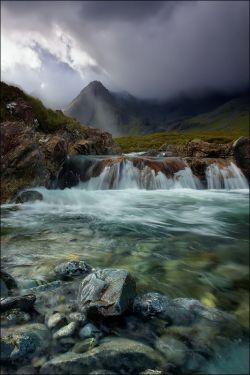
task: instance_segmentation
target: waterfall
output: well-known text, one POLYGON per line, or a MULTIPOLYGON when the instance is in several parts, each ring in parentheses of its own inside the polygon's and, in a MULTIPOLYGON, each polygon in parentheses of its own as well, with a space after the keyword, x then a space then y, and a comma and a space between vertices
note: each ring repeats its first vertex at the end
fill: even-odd
POLYGON ((126 189, 144 189, 148 190, 165 189, 181 189, 185 188, 192 189, 241 189, 248 188, 248 184, 247 180, 241 171, 234 163, 223 160, 206 160, 203 169, 204 179, 200 174, 195 175, 185 159, 177 158, 155 158, 144 157, 140 155, 132 156, 125 156, 104 157, 98 156, 78 156, 67 159, 60 172, 58 178, 58 188, 78 186, 78 188, 88 190, 104 190, 111 189, 115 190, 126 189))
POLYGON ((208 189, 224 189, 228 190, 235 189, 248 189, 248 182, 246 178, 238 167, 232 162, 229 165, 221 168, 216 164, 214 163, 207 167, 206 171, 206 175, 207 185, 208 189))

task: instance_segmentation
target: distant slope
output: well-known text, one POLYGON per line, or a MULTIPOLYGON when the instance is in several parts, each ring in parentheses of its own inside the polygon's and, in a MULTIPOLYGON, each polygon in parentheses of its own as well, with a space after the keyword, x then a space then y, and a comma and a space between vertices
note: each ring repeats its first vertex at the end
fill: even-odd
MULTIPOLYGON (((205 120, 207 112, 215 110, 219 106, 223 105, 234 98, 230 96, 213 93, 198 97, 190 97, 184 96, 167 101, 147 100, 139 99, 129 94, 117 93, 112 92, 103 86, 101 82, 93 81, 81 91, 79 95, 65 108, 64 113, 67 115, 75 118, 84 124, 97 127, 104 130, 109 131, 114 135, 145 134, 162 131, 175 130, 186 130, 190 128, 199 126, 204 123, 204 127, 207 123, 205 120), (196 119, 196 115, 206 114, 204 119, 196 119)), ((235 101, 235 112, 239 112, 237 105, 241 105, 241 97, 239 103, 235 101)), ((228 111, 230 117, 232 110, 228 111)), ((245 113, 245 105, 243 111, 245 113)))
POLYGON ((174 123, 170 124, 170 129, 173 130, 183 131, 210 132, 224 132, 225 134, 230 133, 239 133, 247 135, 249 132, 249 96, 243 96, 231 100, 225 104, 221 106, 210 112, 208 112, 174 123))

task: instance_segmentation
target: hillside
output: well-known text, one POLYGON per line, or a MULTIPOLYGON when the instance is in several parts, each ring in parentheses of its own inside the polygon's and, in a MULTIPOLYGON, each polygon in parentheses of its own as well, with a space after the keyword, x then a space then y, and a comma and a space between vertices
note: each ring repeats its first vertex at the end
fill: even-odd
POLYGON ((224 132, 232 134, 242 134, 247 135, 249 131, 249 98, 248 95, 233 99, 229 101, 225 104, 219 107, 212 111, 208 112, 189 118, 185 120, 174 123, 170 126, 172 130, 187 131, 189 132, 196 131, 204 133, 205 132, 224 132))
POLYGON ((77 121, 64 115, 61 111, 54 111, 45 107, 41 101, 26 94, 20 89, 1 82, 1 194, 1 201, 4 202, 14 196, 17 192, 26 187, 41 185, 51 187, 56 179, 61 164, 68 155, 85 154, 110 154, 119 153, 120 149, 114 142, 111 135, 98 129, 92 128, 82 125, 77 121))

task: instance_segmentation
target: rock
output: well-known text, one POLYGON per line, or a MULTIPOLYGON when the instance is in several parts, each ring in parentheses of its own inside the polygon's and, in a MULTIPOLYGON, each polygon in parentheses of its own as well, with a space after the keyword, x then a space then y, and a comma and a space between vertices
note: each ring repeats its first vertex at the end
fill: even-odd
POLYGON ((85 317, 87 316, 82 313, 77 312, 73 312, 69 314, 68 319, 70 321, 77 322, 80 326, 84 324, 85 324, 87 318, 85 317))
POLYGON ((67 320, 65 316, 64 316, 59 313, 55 313, 48 318, 47 325, 49 329, 57 329, 62 327, 66 325, 64 324, 67 324, 67 320))
POLYGON ((220 324, 227 322, 236 324, 236 319, 231 315, 215 308, 210 308, 202 304, 198 300, 187 298, 180 298, 172 299, 167 296, 164 296, 158 293, 148 293, 135 298, 133 306, 133 311, 145 317, 156 316, 161 319, 166 320, 170 323, 176 325, 189 325, 202 320, 206 321, 207 323, 220 324))
POLYGON ((79 331, 79 335, 82 339, 94 337, 97 337, 101 335, 101 331, 93 324, 92 323, 88 323, 79 331))
POLYGON ((94 337, 90 337, 80 342, 76 343, 74 347, 72 349, 73 352, 78 353, 82 353, 92 349, 93 348, 97 345, 97 341, 94 337))
POLYGON ((33 324, 28 324, 12 328, 2 329, 1 346, 1 359, 4 361, 10 361, 19 359, 26 360, 32 357, 36 354, 41 352, 49 346, 50 340, 49 332, 44 324, 35 323, 33 324))
POLYGON ((41 201, 43 200, 43 196, 40 192, 33 190, 30 190, 26 191, 19 193, 15 200, 15 203, 23 203, 30 202, 41 201))
POLYGON ((16 375, 33 375, 35 374, 34 369, 34 367, 30 365, 26 365, 28 366, 23 366, 18 369, 16 373, 16 375))
POLYGON ((82 125, 73 119, 70 119, 62 113, 50 110, 50 112, 44 107, 37 108, 32 101, 19 89, 1 82, 1 112, 2 116, 1 129, 1 164, 2 168, 1 193, 1 202, 6 202, 13 198, 19 192, 23 189, 35 186, 41 186, 52 187, 62 163, 67 154, 73 149, 76 154, 90 153, 104 155, 119 153, 122 152, 114 142, 110 134, 100 130, 82 125), (88 143, 89 147, 82 147, 82 141, 88 143), (9 101, 9 91, 13 100, 9 101), (44 115, 41 116, 41 110, 44 115))
POLYGON ((230 157, 232 153, 232 143, 222 144, 205 142, 199 139, 194 139, 188 143, 187 146, 187 156, 193 157, 204 158, 223 158, 230 157))
POLYGON ((77 323, 76 322, 72 322, 65 326, 64 326, 56 332, 53 335, 53 339, 59 339, 65 337, 69 337, 73 335, 74 335, 75 332, 77 327, 77 323))
POLYGON ((233 144, 233 156, 237 165, 242 171, 248 179, 249 181, 250 179, 250 139, 246 137, 240 137, 240 138, 236 140, 233 144))
POLYGON ((165 312, 170 301, 170 298, 166 296, 160 295, 162 294, 151 292, 153 293, 147 293, 141 296, 137 296, 134 300, 133 305, 133 311, 145 317, 152 316, 157 316, 161 317, 162 313, 164 315, 165 312))
POLYGON ((54 271, 59 277, 64 278, 69 278, 81 275, 81 276, 85 276, 89 274, 91 272, 91 268, 86 262, 82 261, 70 261, 62 263, 55 267, 54 271))
POLYGON ((1 269, 0 272, 0 279, 1 293, 1 297, 6 297, 12 293, 14 290, 16 293, 17 288, 17 284, 14 278, 9 274, 1 269))
POLYGON ((26 294, 28 295, 21 296, 9 297, 1 298, 0 305, 0 311, 2 312, 15 308, 19 308, 20 310, 30 312, 28 311, 33 310, 35 301, 36 301, 36 296, 32 294, 26 294))
POLYGON ((34 287, 26 289, 23 290, 22 293, 33 292, 31 293, 37 294, 42 292, 49 291, 56 289, 62 286, 62 282, 60 280, 56 280, 56 281, 49 282, 42 285, 41 285, 34 287))
POLYGON ((157 339, 155 345, 156 349, 158 349, 165 357, 167 361, 176 365, 177 366, 182 366, 185 362, 188 350, 188 349, 184 343, 177 339, 168 335, 164 335, 157 339))
POLYGON ((163 375, 166 373, 160 370, 152 369, 148 369, 144 371, 139 373, 139 375, 163 375))
POLYGON ((31 318, 30 314, 24 312, 19 309, 11 309, 11 310, 4 312, 6 313, 1 314, 1 324, 3 327, 6 326, 17 325, 27 323, 31 318))
POLYGON ((120 269, 103 269, 89 275, 81 282, 79 290, 78 301, 80 309, 86 309, 95 311, 104 316, 111 316, 120 315, 125 311, 126 311, 132 302, 136 294, 136 285, 133 278, 126 270, 120 269))
POLYGON ((81 374, 88 373, 91 371, 101 370, 103 369, 117 372, 120 374, 135 374, 147 369, 163 365, 164 361, 161 355, 150 347, 140 342, 120 337, 108 337, 101 341, 99 346, 83 354, 78 354, 70 352, 57 356, 45 364, 41 369, 41 374, 47 375, 54 374, 52 375, 81 374))

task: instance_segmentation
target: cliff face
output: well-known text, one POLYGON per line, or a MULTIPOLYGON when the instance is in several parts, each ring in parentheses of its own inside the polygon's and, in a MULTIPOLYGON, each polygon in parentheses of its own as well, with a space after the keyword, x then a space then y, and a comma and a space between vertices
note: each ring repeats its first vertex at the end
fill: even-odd
POLYGON ((82 125, 76 121, 66 116, 60 111, 53 111, 44 107, 42 103, 38 100, 28 96, 18 88, 1 83, 1 203, 5 202, 12 198, 17 192, 26 187, 32 186, 43 185, 47 187, 51 187, 56 177, 61 164, 67 155, 86 154, 103 154, 103 155, 120 153, 120 147, 113 142, 111 134, 92 128, 82 125))

